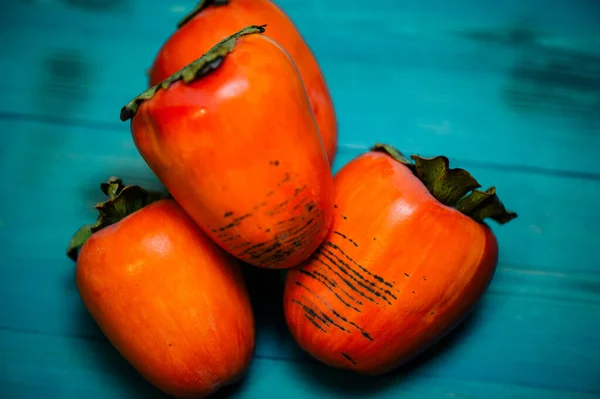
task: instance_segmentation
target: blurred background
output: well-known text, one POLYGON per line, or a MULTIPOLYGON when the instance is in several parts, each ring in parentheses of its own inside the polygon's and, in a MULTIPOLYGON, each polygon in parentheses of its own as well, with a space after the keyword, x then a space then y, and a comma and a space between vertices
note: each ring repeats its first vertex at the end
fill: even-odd
MULTIPOLYGON (((280 275, 247 269, 258 319, 257 354, 247 380, 222 395, 239 398, 344 398, 348 397, 417 398, 600 398, 600 263, 598 229, 600 215, 600 2, 596 0, 442 1, 277 0, 277 4, 291 17, 318 59, 330 89, 338 118, 340 143, 335 171, 377 141, 388 142, 407 153, 449 156, 452 166, 468 168, 484 187, 496 186, 501 200, 520 217, 506 226, 492 225, 500 243, 500 261, 494 282, 475 313, 460 329, 407 368, 380 378, 363 378, 328 369, 305 356, 288 335, 281 313, 280 275)), ((0 0, 0 77, 0 183, 0 398, 157 398, 162 396, 135 374, 102 335, 80 301, 74 282, 72 262, 63 254, 70 237, 78 227, 95 219, 94 204, 103 198, 98 185, 112 174, 149 188, 160 187, 132 143, 128 123, 119 122, 120 108, 147 87, 146 70, 178 21, 197 4, 195 0, 0 0)))

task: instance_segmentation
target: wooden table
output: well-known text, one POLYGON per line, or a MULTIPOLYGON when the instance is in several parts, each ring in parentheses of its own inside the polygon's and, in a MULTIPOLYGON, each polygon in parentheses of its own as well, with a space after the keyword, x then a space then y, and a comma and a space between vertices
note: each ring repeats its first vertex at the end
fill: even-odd
MULTIPOLYGON (((600 396, 600 161, 600 2, 590 0, 510 1, 487 3, 475 0, 441 1, 280 0, 279 4, 292 17, 319 59, 333 95, 339 119, 340 147, 335 170, 376 141, 388 142, 409 153, 449 156, 453 166, 468 168, 484 186, 495 185, 505 204, 521 216, 503 227, 492 223, 502 249, 496 277, 476 312, 459 331, 405 370, 378 378, 359 377, 329 369, 309 359, 291 339, 282 320, 278 276, 270 272, 247 270, 253 290, 258 325, 256 357, 245 381, 228 393, 236 398, 278 398, 295 399, 365 397, 394 398, 591 398, 600 396)), ((93 1, 33 0, 12 2, 0 10, 0 72, 3 80, 0 96, 0 342, 0 398, 156 398, 162 395, 142 380, 104 338, 82 304, 74 283, 74 264, 63 254, 69 237, 81 225, 95 219, 93 204, 102 198, 97 185, 113 174, 130 183, 159 186, 133 146, 128 124, 118 121, 119 109, 146 86, 144 71, 180 16, 194 5, 192 0, 150 2, 131 0, 93 1)))

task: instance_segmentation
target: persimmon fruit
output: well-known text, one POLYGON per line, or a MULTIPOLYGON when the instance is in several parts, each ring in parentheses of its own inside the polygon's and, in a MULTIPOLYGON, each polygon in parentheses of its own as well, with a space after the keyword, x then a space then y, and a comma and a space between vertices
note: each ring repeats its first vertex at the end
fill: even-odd
POLYGON ((123 186, 121 179, 112 179, 102 187, 110 199, 96 206, 101 215, 95 225, 85 225, 73 238, 66 253, 76 261, 76 283, 83 302, 103 333, 124 358, 149 382, 167 394, 181 398, 202 398, 210 395, 223 386, 233 384, 243 377, 251 361, 255 344, 255 328, 251 304, 237 259, 226 253, 205 235, 174 200, 157 197, 137 186, 123 186))
POLYGON ((486 191, 477 190, 479 183, 463 169, 450 169, 446 157, 424 158, 412 155, 412 162, 389 145, 376 145, 372 150, 355 158, 339 170, 334 179, 335 189, 334 219, 328 235, 321 246, 308 261, 287 272, 284 295, 284 311, 287 324, 294 338, 303 349, 315 358, 330 366, 375 375, 390 371, 407 362, 431 346, 465 319, 485 292, 494 274, 498 258, 498 243, 491 229, 482 221, 487 217, 504 224, 518 216, 506 210, 492 187, 486 191))
POLYGON ((205 54, 159 84, 142 93, 121 110, 121 121, 131 120, 131 130, 136 147, 150 168, 180 205, 209 237, 227 251, 247 263, 264 268, 286 268, 294 266, 308 258, 322 242, 331 223, 333 211, 333 178, 302 81, 292 60, 274 40, 264 35, 263 26, 249 26, 221 41, 205 54))
MULTIPOLYGON (((269 27, 267 34, 285 49, 292 58, 300 73, 308 95, 314 116, 317 122, 330 164, 333 164, 337 148, 338 137, 336 116, 331 96, 323 73, 315 56, 288 15, 270 0, 203 0, 195 8, 180 21, 175 32, 167 39, 158 52, 152 65, 149 70, 149 82, 151 86, 156 85, 199 57, 221 39, 250 25, 265 24, 269 27)), ((287 105, 281 104, 277 109, 287 105)))

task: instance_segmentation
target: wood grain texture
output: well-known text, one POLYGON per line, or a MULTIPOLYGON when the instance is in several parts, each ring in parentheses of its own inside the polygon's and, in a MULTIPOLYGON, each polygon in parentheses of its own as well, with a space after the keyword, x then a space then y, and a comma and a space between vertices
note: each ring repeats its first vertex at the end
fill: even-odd
MULTIPOLYGON (((600 145, 600 2, 592 0, 545 2, 512 0, 491 6, 472 0, 449 4, 440 0, 367 3, 356 0, 282 0, 277 2, 290 14, 317 55, 327 77, 338 112, 341 144, 335 171, 376 141, 388 142, 409 153, 449 155, 452 166, 468 168, 484 187, 495 185, 504 203, 520 217, 502 228, 491 222, 500 244, 500 265, 490 288, 474 315, 444 342, 401 371, 379 378, 358 377, 329 369, 309 359, 290 338, 281 315, 281 279, 278 272, 246 269, 258 320, 257 353, 247 379, 228 393, 234 398, 343 398, 369 395, 380 398, 600 398, 600 259, 597 230, 600 219, 600 164, 596 159, 600 145)), ((0 248, 0 398, 159 398, 161 394, 144 382, 107 342, 83 306, 74 284, 73 265, 64 254, 68 238, 80 225, 95 219, 93 204, 102 198, 97 184, 112 175, 153 188, 161 187, 133 147, 128 125, 117 121, 119 108, 145 88, 144 70, 175 23, 195 1, 145 3, 137 0, 86 1, 75 0, 19 1, 3 9, 0 15, 0 72, 5 78, 0 103, 0 248)))
MULTIPOLYGON (((530 1, 528 7, 517 1, 505 2, 501 9, 487 10, 473 1, 464 1, 449 13, 441 1, 407 2, 380 2, 377 8, 359 0, 320 2, 287 0, 279 3, 292 17, 317 56, 327 79, 339 115, 340 137, 344 144, 360 146, 367 135, 373 140, 394 140, 400 147, 421 152, 443 151, 450 156, 465 160, 576 172, 600 176, 600 169, 589 147, 600 147, 600 119, 596 116, 600 111, 600 36, 593 26, 600 26, 600 18, 592 12, 598 3, 592 0, 581 1, 576 6, 566 0, 552 4, 569 12, 556 19, 554 8, 542 7, 543 2, 530 1)), ((58 0, 17 6, 2 31, 8 45, 0 56, 0 73, 4 76, 22 76, 28 78, 7 80, 0 101, 0 112, 12 116, 25 114, 40 118, 76 120, 105 125, 124 130, 117 118, 119 108, 145 88, 146 78, 144 72, 178 19, 193 1, 182 2, 175 6, 166 1, 153 8, 133 0, 127 0, 131 12, 92 14, 80 8, 66 7, 58 0), (58 80, 54 85, 43 84, 49 79, 58 80)))

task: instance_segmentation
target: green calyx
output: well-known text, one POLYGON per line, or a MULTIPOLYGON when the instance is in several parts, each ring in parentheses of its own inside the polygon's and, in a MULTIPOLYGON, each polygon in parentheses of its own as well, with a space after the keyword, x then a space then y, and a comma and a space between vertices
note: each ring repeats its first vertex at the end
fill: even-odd
POLYGON ((192 11, 185 16, 178 22, 177 27, 178 29, 188 22, 192 19, 208 6, 212 5, 216 6, 220 6, 229 4, 229 0, 201 0, 192 11))
POLYGON ((96 232, 108 226, 118 222, 127 216, 158 200, 168 198, 169 194, 148 191, 136 185, 132 185, 128 186, 124 185, 121 179, 112 176, 107 182, 101 184, 101 191, 110 198, 108 200, 98 203, 95 207, 99 213, 98 217, 95 223, 91 224, 87 224, 82 227, 74 234, 69 243, 66 252, 67 256, 75 261, 77 258, 78 251, 89 238, 96 232))
POLYGON ((483 222, 486 218, 491 218, 500 224, 504 224, 514 219, 518 216, 515 212, 507 211, 497 195, 495 187, 491 187, 485 191, 477 190, 481 186, 474 177, 469 174, 466 170, 457 168, 449 169, 449 160, 444 156, 438 156, 430 158, 424 158, 417 155, 411 155, 409 160, 401 152, 389 145, 383 144, 376 144, 371 150, 385 153, 409 168, 413 173, 426 187, 437 200, 445 205, 456 209, 479 223, 483 222))
POLYGON ((188 84, 206 75, 220 66, 227 54, 233 51, 236 41, 241 37, 252 34, 265 32, 266 25, 251 25, 222 40, 214 46, 207 52, 199 58, 187 65, 177 72, 168 78, 144 91, 136 97, 121 109, 120 117, 121 121, 126 121, 133 118, 142 102, 153 98, 156 93, 161 89, 166 90, 172 84, 178 81, 188 84))

